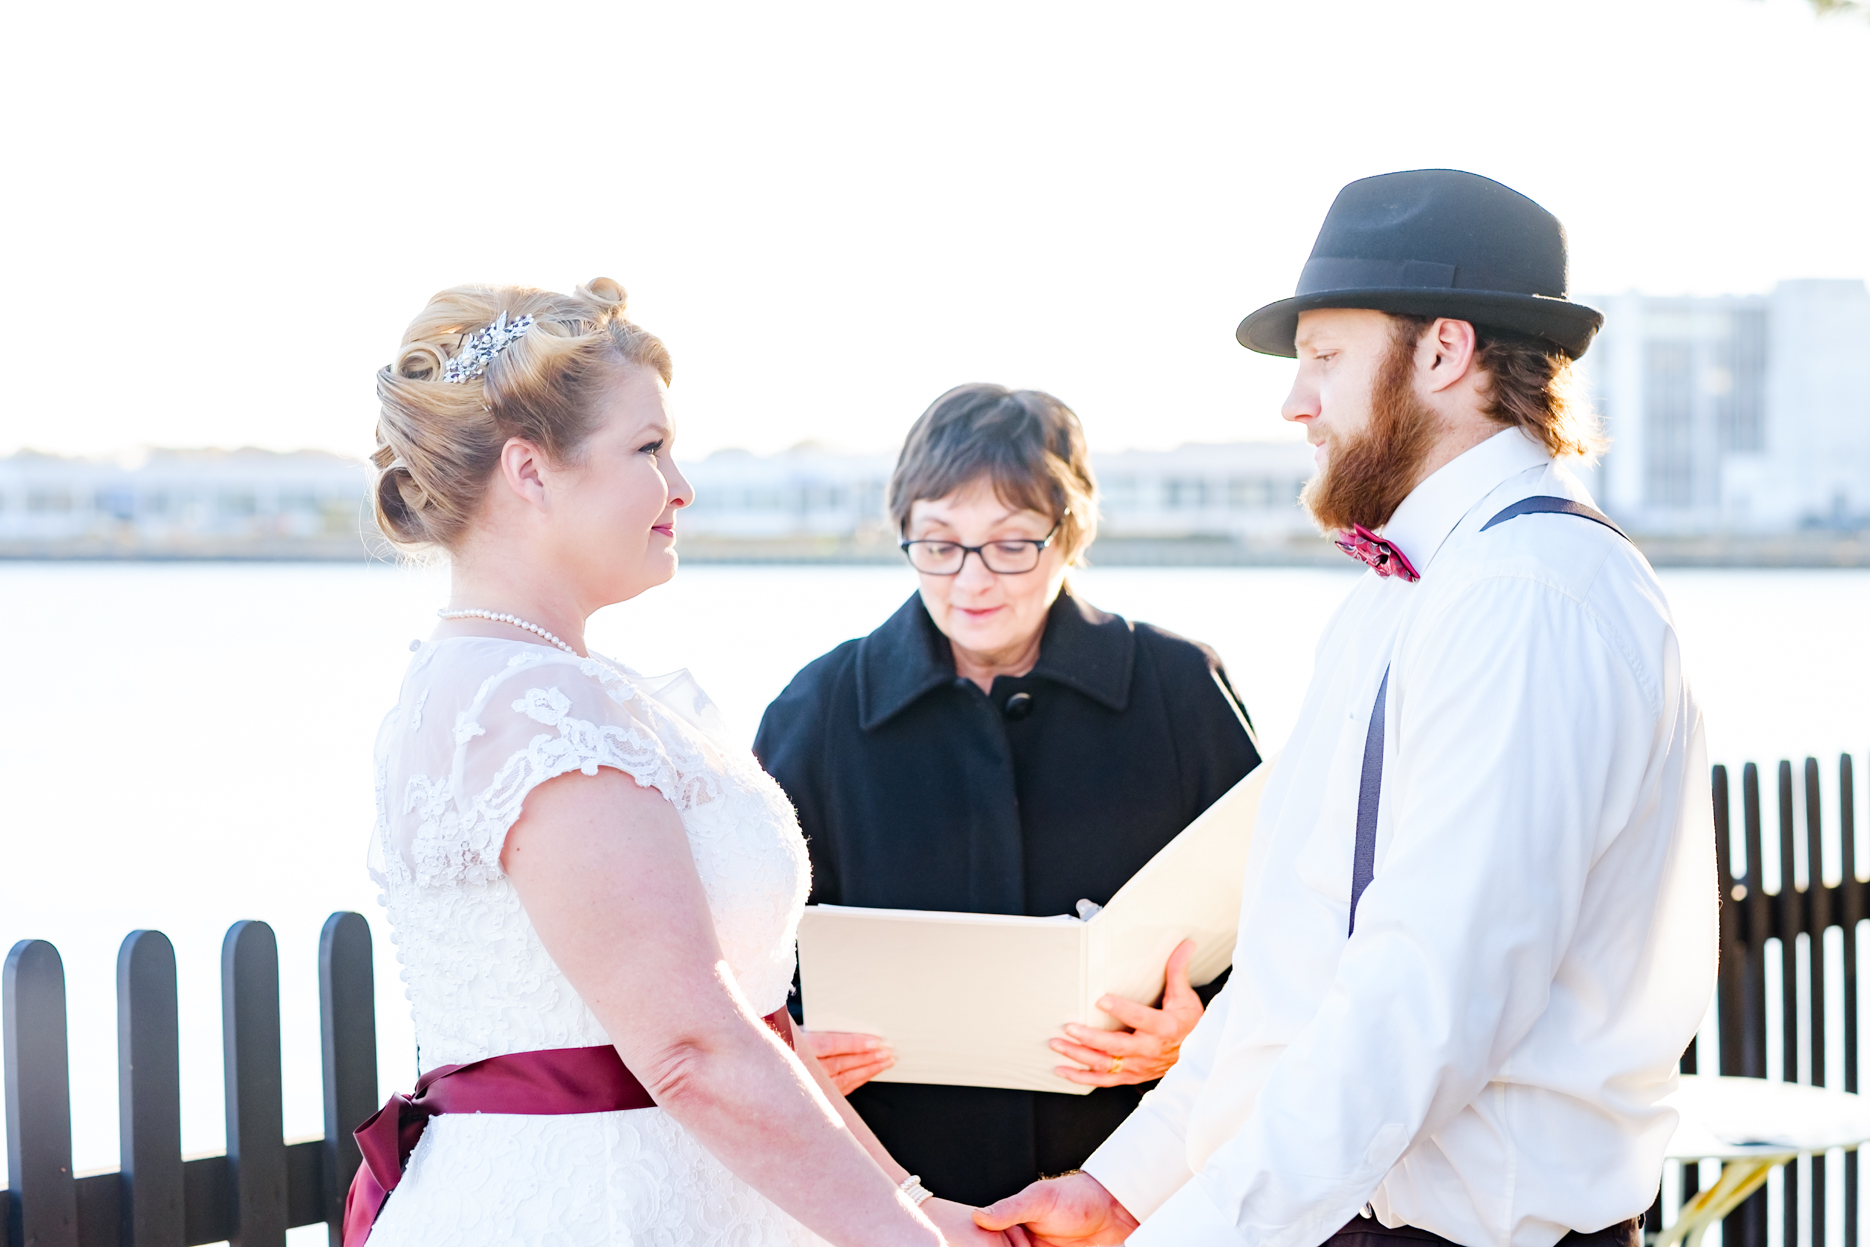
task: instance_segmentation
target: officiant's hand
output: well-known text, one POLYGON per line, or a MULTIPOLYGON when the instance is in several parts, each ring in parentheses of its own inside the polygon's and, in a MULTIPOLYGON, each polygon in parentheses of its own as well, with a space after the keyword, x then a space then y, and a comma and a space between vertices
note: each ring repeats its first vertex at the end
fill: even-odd
POLYGON ((1099 998, 1097 1007, 1133 1029, 1113 1032, 1071 1023, 1063 1027, 1070 1040, 1051 1040, 1051 1048, 1084 1068, 1057 1066, 1056 1073, 1072 1082, 1101 1087, 1141 1083, 1161 1078, 1176 1062, 1181 1044, 1203 1016, 1203 1005, 1189 982, 1188 965, 1197 947, 1192 940, 1184 940, 1171 954, 1165 966, 1165 990, 1160 1009, 1111 996, 1099 998))
POLYGON ((895 1064, 894 1054, 879 1037, 859 1033, 800 1031, 817 1060, 842 1094, 846 1095, 895 1064))
POLYGON ((1034 1247, 1097 1247, 1124 1243, 1140 1223, 1090 1174, 1079 1172, 1033 1183, 1020 1192, 976 1212, 973 1219, 983 1228, 1015 1233, 1023 1229, 1034 1247))

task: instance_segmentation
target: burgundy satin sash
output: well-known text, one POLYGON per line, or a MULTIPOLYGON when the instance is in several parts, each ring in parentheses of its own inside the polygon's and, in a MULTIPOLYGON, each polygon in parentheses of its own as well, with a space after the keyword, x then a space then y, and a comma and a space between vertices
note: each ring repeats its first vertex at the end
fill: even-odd
MULTIPOLYGON (((431 1117, 445 1113, 484 1113, 534 1115, 580 1114, 655 1107, 652 1097, 624 1064, 613 1045, 530 1051, 497 1056, 466 1064, 438 1067, 421 1076, 412 1095, 395 1095, 354 1133, 363 1157, 346 1198, 342 1235, 342 1247, 363 1247, 390 1192, 396 1188, 413 1150, 431 1117)), ((790 1016, 783 1008, 762 1020, 789 1046, 795 1046, 790 1016)))

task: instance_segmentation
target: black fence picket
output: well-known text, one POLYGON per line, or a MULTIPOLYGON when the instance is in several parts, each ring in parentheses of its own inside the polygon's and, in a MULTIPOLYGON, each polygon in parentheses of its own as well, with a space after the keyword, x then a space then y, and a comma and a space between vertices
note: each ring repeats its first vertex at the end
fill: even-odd
MULTIPOLYGON (((324 1139, 322 1143, 322 1195, 325 1207, 342 1210, 351 1179, 362 1160, 352 1130, 380 1107, 377 1090, 377 1064, 372 947, 368 924, 359 913, 333 913, 321 932, 319 959, 324 1086, 324 1139)), ((341 1217, 335 1216, 328 1221, 329 1247, 341 1247, 341 1217)))
POLYGON ((182 1247, 185 1240, 184 1195, 180 1121, 180 1056, 176 966, 172 944, 160 931, 133 931, 121 946, 117 965, 122 1239, 139 1247, 182 1247))
POLYGON ((77 1193, 73 1179, 66 1013, 63 966, 57 950, 46 941, 28 940, 14 945, 0 974, 0 1011, 3 1015, 4 1077, 8 1155, 8 1227, 10 1243, 35 1247, 78 1247, 77 1193))
MULTIPOLYGON (((1748 869, 1740 886, 1746 889, 1744 953, 1748 991, 1742 1001, 1717 1001, 1717 1010, 1733 1006, 1741 1012, 1746 1036, 1744 1047, 1747 1076, 1767 1077, 1766 1026, 1766 940, 1772 928, 1772 904, 1763 882, 1763 833, 1758 770, 1750 761, 1743 770, 1743 831, 1748 869)), ((1739 1222, 1740 1247, 1768 1247, 1769 1193, 1761 1188, 1727 1223, 1739 1222)), ((1736 1247, 1723 1236, 1723 1247, 1736 1247)))
POLYGON ((234 1206, 231 1247, 284 1247, 287 1222, 277 950, 273 931, 262 921, 241 921, 231 927, 223 943, 222 972, 227 1159, 234 1206))
MULTIPOLYGON (((1865 889, 1858 885, 1855 857, 1854 768, 1850 754, 1839 758, 1839 826, 1841 877, 1844 886, 1841 909, 1842 949, 1843 1090, 1852 1093, 1858 1092, 1859 1001, 1857 931, 1865 916, 1865 889)), ((1860 1152, 1852 1151, 1844 1158, 1844 1242, 1847 1247, 1856 1247, 1859 1230, 1859 1194, 1860 1152)))
POLYGON ((350 1131, 376 1109, 376 1051, 371 937, 367 921, 355 913, 338 913, 326 922, 319 949, 325 1136, 295 1143, 284 1140, 277 951, 272 930, 262 922, 235 923, 222 946, 223 1023, 228 1153, 183 1160, 180 1133, 179 1033, 174 948, 159 931, 133 931, 120 948, 117 969, 121 1170, 73 1178, 64 969, 56 949, 45 941, 23 940, 8 954, 0 986, 8 1157, 7 1215, 0 1247, 189 1247, 226 1240, 238 1247, 283 1247, 287 1228, 324 1222, 333 1245, 339 1242, 344 1194, 359 1159, 350 1131))

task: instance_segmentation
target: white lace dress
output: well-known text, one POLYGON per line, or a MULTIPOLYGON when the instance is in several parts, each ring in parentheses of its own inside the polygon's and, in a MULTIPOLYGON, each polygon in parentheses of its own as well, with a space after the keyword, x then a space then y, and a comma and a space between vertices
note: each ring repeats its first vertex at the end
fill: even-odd
MULTIPOLYGON (((519 641, 456 637, 424 645, 414 658, 376 746, 377 830, 373 856, 412 1007, 421 1070, 520 1051, 605 1044, 609 1036, 544 950, 498 858, 530 789, 559 774, 612 767, 663 793, 681 814, 726 960, 756 1012, 783 1007, 793 975, 796 930, 810 882, 806 850, 788 799, 747 752, 722 746, 705 728, 712 709, 684 675, 658 684, 616 664, 519 641)), ((443 1244, 781 1245, 822 1241, 731 1173, 659 1108, 574 1115, 445 1114, 431 1120, 371 1234, 370 1247, 443 1244)))

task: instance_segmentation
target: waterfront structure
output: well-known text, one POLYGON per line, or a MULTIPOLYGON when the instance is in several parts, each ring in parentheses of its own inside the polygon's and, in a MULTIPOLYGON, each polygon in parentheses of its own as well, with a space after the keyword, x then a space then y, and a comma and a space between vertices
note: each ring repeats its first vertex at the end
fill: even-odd
POLYGON ((117 459, 68 459, 25 451, 0 460, 0 554, 31 557, 109 557, 113 556, 363 558, 363 532, 375 533, 368 517, 366 464, 316 450, 286 453, 244 450, 145 450, 117 459))
POLYGON ((1603 508, 1636 533, 1666 536, 1785 534, 1803 529, 1860 530, 1870 526, 1870 293, 1862 281, 1804 280, 1780 282, 1768 295, 1664 298, 1633 293, 1589 300, 1606 313, 1606 324, 1580 366, 1613 444, 1596 471, 1593 488, 1603 508))
MULTIPOLYGON (((70 459, 25 452, 0 460, 0 554, 16 557, 365 557, 367 549, 385 550, 371 523, 368 464, 321 452, 155 450, 119 459, 70 459)), ((894 454, 839 453, 810 443, 767 457, 726 449, 684 467, 697 489, 697 503, 680 519, 685 551, 700 557, 899 557, 883 505, 894 454)), ((1113 544, 1126 539, 1260 549, 1316 535, 1296 499, 1312 469, 1311 448, 1303 443, 1188 445, 1171 451, 1123 451, 1093 457, 1104 491, 1102 532, 1113 544)))
POLYGON ((1188 444, 1167 451, 1126 451, 1092 456, 1103 496, 1101 533, 1114 538, 1190 539, 1223 537, 1252 547, 1318 538, 1317 528, 1299 502, 1299 494, 1314 472, 1314 449, 1303 440, 1269 443, 1188 444))
MULTIPOLYGON (((1283 543, 1316 532, 1297 499, 1313 468, 1312 449, 1304 442, 1189 445, 1166 451, 1120 451, 1092 455, 1102 497, 1100 539, 1216 540, 1254 545, 1283 543)), ((697 502, 680 521, 685 533, 722 539, 835 538, 894 545, 883 505, 895 455, 838 453, 810 443, 766 458, 737 450, 723 450, 684 468, 697 490, 697 502)))
POLYGON ((681 467, 696 489, 695 503, 678 519, 678 532, 723 539, 754 540, 784 538, 854 539, 881 542, 888 533, 884 501, 888 478, 894 465, 894 455, 842 453, 808 442, 776 455, 762 456, 740 449, 725 449, 681 467))

